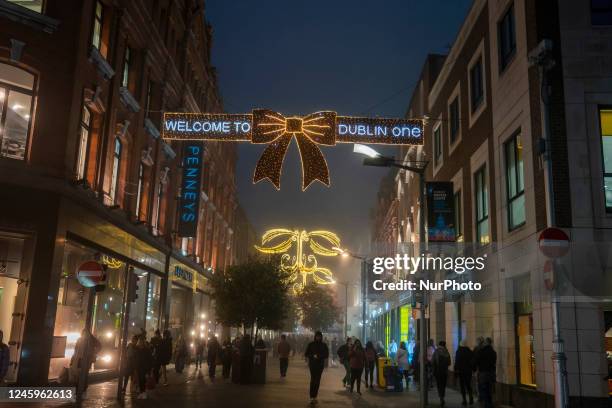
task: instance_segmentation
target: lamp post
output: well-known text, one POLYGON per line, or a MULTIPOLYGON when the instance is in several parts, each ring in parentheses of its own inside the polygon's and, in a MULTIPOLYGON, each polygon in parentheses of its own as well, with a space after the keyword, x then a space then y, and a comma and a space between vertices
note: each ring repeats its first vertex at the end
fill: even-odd
POLYGON ((347 337, 348 311, 348 282, 341 282, 335 281, 332 283, 336 284, 340 284, 344 286, 345 290, 345 294, 344 323, 344 339, 348 338, 347 337))
POLYGON ((367 340, 366 337, 366 323, 367 311, 366 307, 367 293, 367 257, 353 253, 341 248, 333 247, 332 249, 336 250, 341 256, 346 257, 351 257, 357 259, 361 261, 361 291, 362 303, 361 338, 363 343, 365 344, 367 340))
MULTIPOLYGON (((425 172, 429 161, 413 161, 406 163, 398 161, 392 157, 387 157, 383 156, 375 150, 366 145, 354 144, 354 152, 367 156, 363 161, 363 165, 369 166, 386 167, 393 167, 416 173, 419 177, 419 199, 420 205, 419 230, 419 240, 421 244, 426 242, 425 219, 426 202, 425 187, 425 172)), ((422 293, 421 312, 419 317, 420 331, 419 371, 420 377, 420 407, 427 407, 428 403, 428 387, 425 366, 426 358, 427 336, 426 330, 425 311, 427 303, 427 293, 423 289, 422 293)))

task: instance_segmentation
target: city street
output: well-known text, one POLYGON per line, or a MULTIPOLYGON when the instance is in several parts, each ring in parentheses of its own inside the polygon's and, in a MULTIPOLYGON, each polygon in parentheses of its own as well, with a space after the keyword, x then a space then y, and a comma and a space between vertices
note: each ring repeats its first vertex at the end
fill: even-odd
MULTIPOLYGON (((149 399, 143 400, 126 398, 124 405, 116 400, 116 380, 89 386, 86 398, 81 406, 85 408, 136 407, 200 407, 204 406, 217 407, 257 407, 276 408, 309 406, 308 394, 309 376, 306 364, 300 358, 293 358, 290 362, 288 373, 285 379, 278 378, 278 359, 268 359, 267 381, 266 385, 240 385, 218 379, 212 384, 207 375, 207 365, 203 371, 205 378, 199 378, 193 366, 186 372, 179 376, 170 369, 169 385, 160 387, 149 392, 149 399)), ((323 374, 318 401, 320 407, 360 407, 367 408, 382 407, 391 408, 400 407, 405 408, 418 407, 418 391, 414 389, 400 393, 385 392, 378 388, 373 391, 364 389, 360 397, 355 391, 352 395, 340 385, 344 372, 343 367, 327 368, 323 374)), ((460 396, 458 392, 448 389, 446 408, 460 407, 460 396)), ((430 395, 431 407, 438 407, 437 391, 431 390, 430 395)), ((54 404, 47 406, 60 407, 72 406, 66 404, 60 405, 54 404)), ((222 376, 219 366, 217 376, 222 376)), ((42 405, 28 404, 33 407, 42 405)))

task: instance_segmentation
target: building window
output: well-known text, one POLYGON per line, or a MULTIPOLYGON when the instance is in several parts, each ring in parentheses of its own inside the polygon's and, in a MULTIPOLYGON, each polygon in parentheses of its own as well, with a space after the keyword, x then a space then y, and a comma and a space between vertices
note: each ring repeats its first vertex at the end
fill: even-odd
POLYGON ((450 128, 449 126, 450 133, 449 135, 450 139, 450 143, 453 144, 457 139, 460 127, 459 110, 459 100, 458 95, 451 103, 449 107, 449 122, 450 128))
POLYGON ((130 78, 129 77, 130 72, 131 56, 131 50, 129 46, 126 46, 124 56, 124 61, 122 77, 122 87, 128 88, 130 78))
POLYGON ((161 223, 160 225, 161 217, 161 210, 162 200, 164 192, 164 185, 160 179, 158 184, 156 197, 155 198, 155 212, 153 220, 153 225, 159 232, 161 229, 161 223))
POLYGON ((592 25, 612 25, 612 0, 591 0, 591 21, 592 25))
POLYGON ((146 117, 150 117, 150 111, 152 98, 153 88, 153 81, 149 80, 147 85, 147 89, 145 105, 145 115, 146 117))
POLYGON ((144 184, 144 165, 140 162, 138 173, 137 191, 136 204, 136 208, 135 213, 137 218, 140 219, 140 209, 142 201, 143 188, 144 184))
POLYGON ((121 161, 122 147, 122 143, 119 138, 115 138, 115 142, 112 166, 111 182, 110 191, 110 195, 112 203, 115 204, 116 198, 116 194, 118 185, 120 168, 121 161))
POLYGON ((442 158, 442 149, 441 130, 441 126, 438 126, 434 131, 434 167, 436 167, 441 164, 442 158))
POLYGON ((87 162, 88 147, 91 129, 91 124, 92 116, 90 111, 87 106, 83 106, 80 124, 78 151, 76 173, 77 180, 85 179, 87 162))
POLYGON ((38 13, 42 13, 43 11, 44 1, 42 0, 9 0, 10 3, 13 3, 21 6, 38 13))
POLYGON ((505 152, 506 170, 507 198, 509 230, 512 230, 524 224, 526 219, 525 212, 524 178, 524 165, 521 139, 520 134, 516 134, 509 139, 505 144, 504 148, 505 152))
POLYGON ((480 56, 470 70, 470 93, 471 109, 472 113, 476 112, 476 111, 484 101, 483 67, 482 60, 482 56, 480 56))
POLYGON ((462 213, 462 196, 461 190, 454 193, 454 215, 455 231, 456 239, 459 243, 463 241, 463 236, 462 213))
POLYGON ((512 4, 498 24, 498 41, 500 64, 500 71, 503 71, 508 65, 516 53, 516 40, 515 25, 514 8, 512 4))
POLYGON ((602 146, 603 176, 603 185, 605 197, 605 206, 607 212, 612 212, 612 109, 600 109, 599 113, 600 119, 600 125, 602 146))
POLYGON ((490 243, 488 217, 488 191, 486 181, 486 166, 482 166, 474 175, 475 195, 476 232, 476 240, 481 246, 490 243))
POLYGON ((34 75, 14 66, 0 63, 0 157, 24 160, 28 146, 32 121, 34 93, 34 75))
POLYGON ((92 46, 97 49, 104 58, 108 58, 108 53, 110 33, 108 18, 104 4, 99 0, 95 2, 94 16, 92 30, 92 46))

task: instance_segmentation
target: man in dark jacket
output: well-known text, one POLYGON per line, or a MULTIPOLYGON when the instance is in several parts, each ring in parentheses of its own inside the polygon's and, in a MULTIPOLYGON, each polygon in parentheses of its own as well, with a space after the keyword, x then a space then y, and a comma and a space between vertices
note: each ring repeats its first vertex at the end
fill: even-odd
POLYGON ((350 368, 348 355, 351 347, 351 339, 350 337, 346 339, 346 343, 339 347, 337 351, 338 358, 340 363, 344 366, 345 370, 345 375, 342 381, 344 387, 348 387, 351 383, 350 374, 351 373, 350 368))
POLYGON ((317 401, 317 397, 323 370, 325 366, 325 361, 329 356, 329 351, 327 346, 323 341, 322 332, 318 331, 315 334, 314 341, 308 344, 305 354, 309 366, 311 378, 310 385, 310 398, 311 404, 315 404, 317 401))
POLYGON ((432 365, 433 373, 436 383, 440 400, 440 407, 445 407, 445 389, 447 384, 448 368, 450 366, 451 362, 450 354, 446 348, 446 341, 440 341, 432 357, 432 365))
POLYGON ((466 346, 465 341, 461 341, 460 345, 456 351, 454 369, 455 375, 459 380, 462 397, 462 405, 467 406, 466 392, 469 396, 469 403, 470 405, 474 404, 472 386, 472 377, 474 354, 470 348, 466 346))
POLYGON ((286 335, 282 333, 281 339, 277 346, 277 350, 279 358, 280 366, 280 373, 281 377, 286 377, 287 370, 289 361, 289 356, 291 349, 289 342, 286 339, 286 335))
POLYGON ((161 363, 160 364, 159 356, 161 349, 162 337, 159 329, 154 331, 154 336, 151 338, 150 343, 151 349, 153 353, 153 361, 154 365, 153 368, 153 373, 156 383, 159 383, 161 363))
POLYGON ((207 358, 209 369, 209 376, 212 382, 215 378, 217 357, 221 355, 221 349, 216 337, 213 336, 208 342, 208 351, 207 358))
POLYGON ((483 403, 485 408, 493 408, 492 391, 496 376, 496 363, 497 355, 492 346, 492 342, 491 338, 486 338, 483 346, 478 349, 475 354, 475 365, 474 370, 477 371, 477 376, 479 397, 483 403))

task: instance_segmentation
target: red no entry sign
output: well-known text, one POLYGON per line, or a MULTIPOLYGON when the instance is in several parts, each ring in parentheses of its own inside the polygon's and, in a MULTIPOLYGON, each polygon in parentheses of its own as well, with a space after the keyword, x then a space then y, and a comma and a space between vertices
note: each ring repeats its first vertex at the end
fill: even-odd
POLYGON ((88 288, 94 287, 102 283, 105 279, 105 274, 103 266, 99 263, 95 261, 87 261, 80 265, 77 271, 77 278, 80 284, 88 288))
POLYGON ((546 228, 540 235, 538 241, 539 248, 544 255, 550 258, 556 258, 564 256, 569 250, 569 237, 564 231, 558 228, 550 227, 552 228, 546 228))

